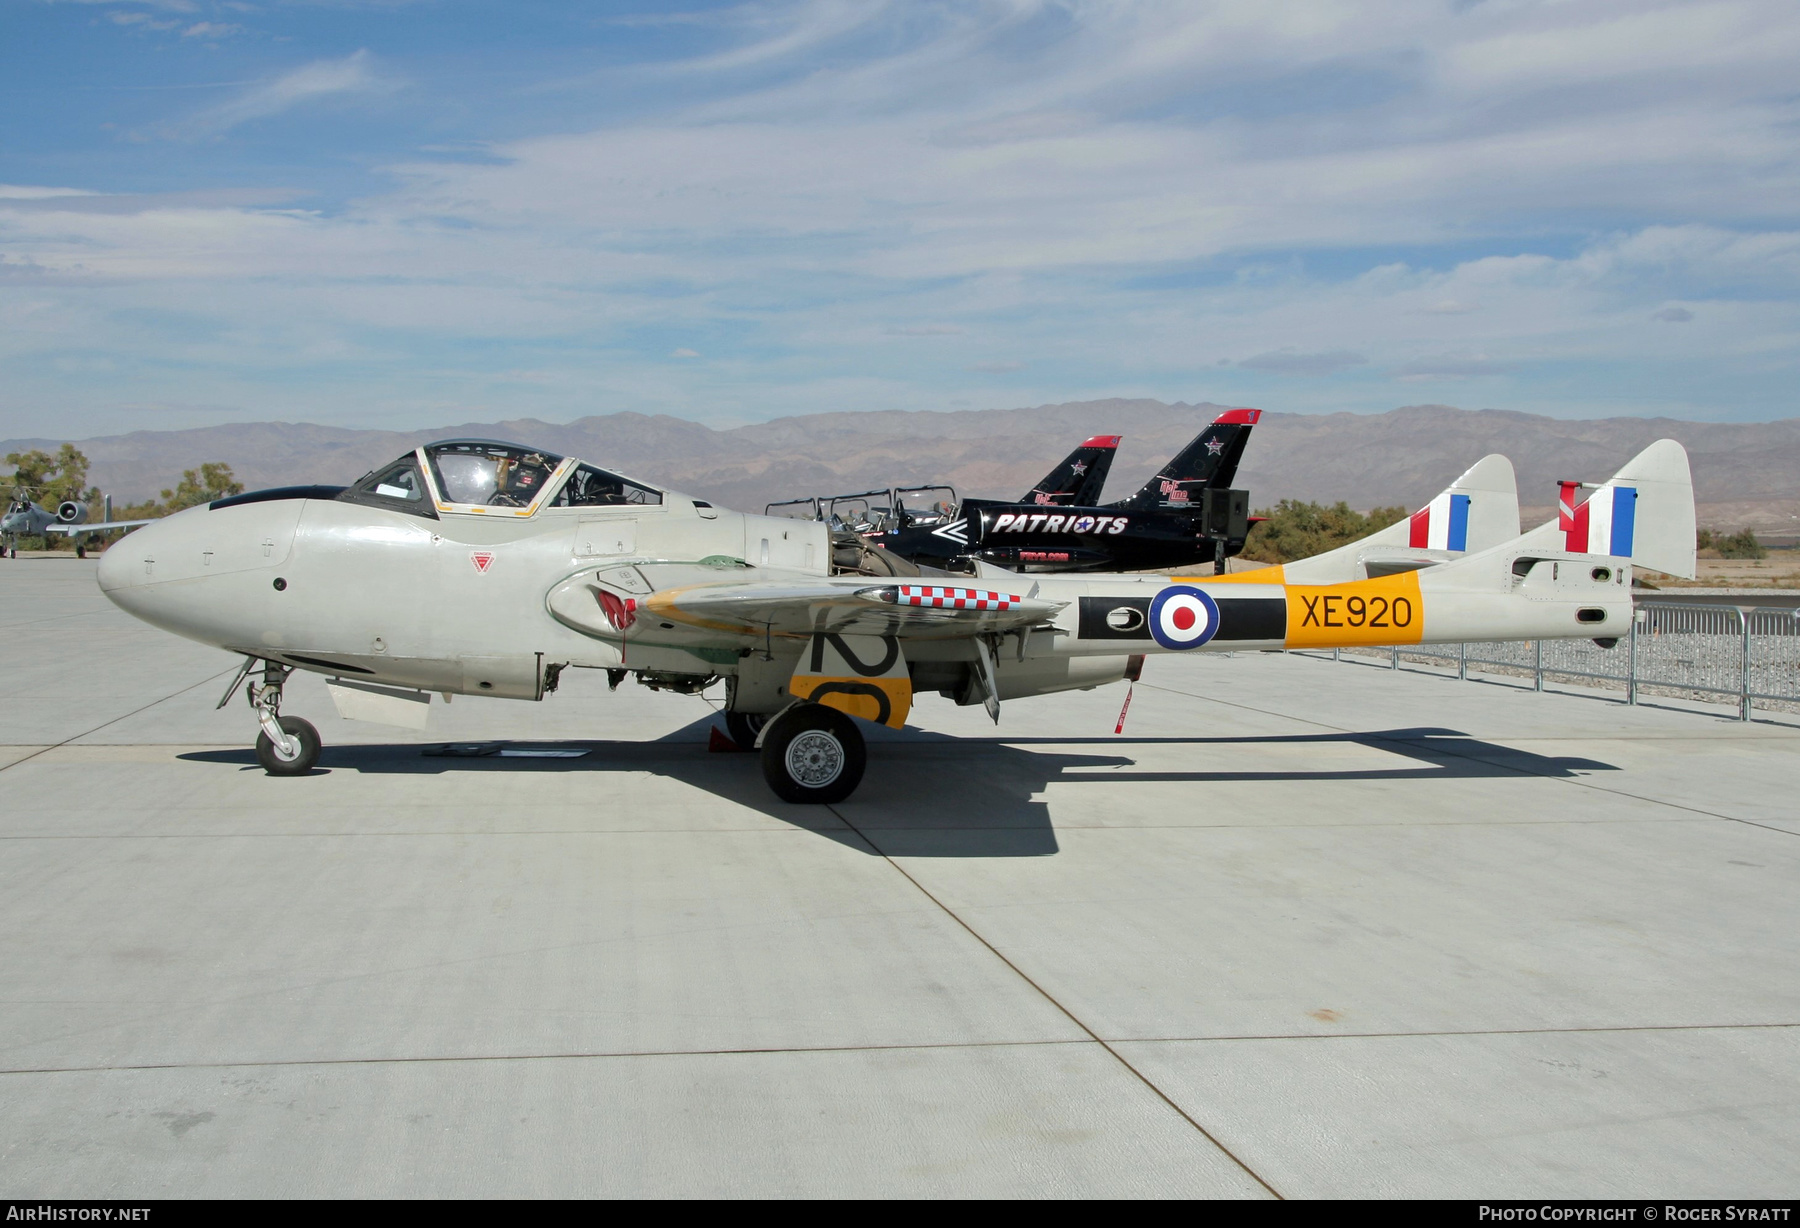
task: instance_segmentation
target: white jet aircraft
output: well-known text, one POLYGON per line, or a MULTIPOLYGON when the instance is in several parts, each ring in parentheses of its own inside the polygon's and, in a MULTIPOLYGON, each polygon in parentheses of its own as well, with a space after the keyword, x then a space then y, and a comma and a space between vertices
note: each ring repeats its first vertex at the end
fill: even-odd
POLYGON ((1692 575, 1695 521, 1687 454, 1673 440, 1655 443, 1558 521, 1521 536, 1510 464, 1487 457, 1407 521, 1339 550, 1294 564, 1223 576, 1104 575, 1026 576, 979 566, 974 576, 834 574, 826 525, 738 513, 569 458, 507 443, 458 439, 424 446, 346 488, 304 487, 239 495, 169 516, 130 536, 104 554, 98 582, 113 602, 154 625, 246 657, 221 707, 245 678, 261 726, 257 757, 276 776, 309 772, 321 750, 313 725, 280 712, 284 681, 295 668, 323 673, 343 715, 423 728, 432 692, 541 701, 566 668, 606 669, 614 687, 630 673, 649 687, 692 695, 724 679, 728 729, 742 747, 755 747, 772 790, 791 802, 834 802, 852 793, 865 768, 859 719, 901 727, 916 694, 931 691, 997 715, 1002 701, 1138 678, 1146 654, 1554 638, 1618 639, 1630 627, 1632 567, 1692 575))

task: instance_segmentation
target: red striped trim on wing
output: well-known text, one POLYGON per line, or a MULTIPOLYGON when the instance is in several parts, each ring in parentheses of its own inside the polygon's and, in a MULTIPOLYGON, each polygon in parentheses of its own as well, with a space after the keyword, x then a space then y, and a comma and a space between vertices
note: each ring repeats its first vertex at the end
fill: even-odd
POLYGON ((1017 596, 994 591, 948 586, 922 585, 900 585, 897 589, 897 604, 937 608, 984 610, 1009 610, 1023 599, 1017 596))

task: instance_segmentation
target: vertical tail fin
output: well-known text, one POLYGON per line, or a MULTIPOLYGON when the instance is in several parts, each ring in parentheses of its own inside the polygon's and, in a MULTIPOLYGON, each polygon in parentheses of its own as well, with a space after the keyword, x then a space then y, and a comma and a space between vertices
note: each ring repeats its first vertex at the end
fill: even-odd
POLYGON ((1092 436, 1079 446, 1032 489, 1019 499, 1019 503, 1053 505, 1096 506, 1122 436, 1116 435, 1092 436))
POLYGON ((1582 482, 1560 482, 1558 518, 1529 533, 1522 541, 1530 548, 1629 559, 1633 565, 1686 578, 1695 576, 1695 517, 1689 460, 1683 447, 1671 439, 1658 440, 1628 461, 1613 477, 1582 499, 1582 482))
POLYGON ((1493 453, 1481 459, 1421 509, 1386 529, 1331 551, 1284 565, 1284 576, 1287 583, 1321 584, 1336 583, 1429 566, 1510 541, 1519 535, 1519 516, 1515 474, 1508 458, 1493 453))
POLYGON ((1220 414, 1136 493, 1113 506, 1132 508, 1198 505, 1199 492, 1208 488, 1228 488, 1234 477, 1252 429, 1260 419, 1261 411, 1256 409, 1231 409, 1220 414))

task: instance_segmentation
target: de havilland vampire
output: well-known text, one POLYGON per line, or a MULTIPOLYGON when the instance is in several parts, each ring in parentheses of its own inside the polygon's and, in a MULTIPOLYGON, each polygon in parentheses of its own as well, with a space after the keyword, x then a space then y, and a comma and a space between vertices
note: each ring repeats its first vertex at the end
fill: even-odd
POLYGON ((101 588, 123 609, 159 627, 243 656, 263 766, 277 776, 310 771, 321 749, 312 724, 280 712, 284 682, 295 668, 323 673, 343 713, 421 727, 432 692, 541 701, 568 668, 592 668, 685 694, 724 680, 733 736, 756 743, 769 785, 789 802, 830 802, 849 795, 864 771, 861 719, 901 726, 917 693, 935 692, 998 714, 1002 701, 1136 678, 1147 654, 1547 638, 1617 639, 1630 627, 1633 566, 1692 575, 1695 519, 1686 453, 1667 439, 1648 447, 1569 516, 1518 537, 1516 494, 1504 459, 1486 459, 1406 523, 1313 560, 1225 577, 1097 574, 1026 576, 990 569, 976 577, 833 574, 827 525, 731 512, 570 458, 494 441, 447 441, 420 447, 347 488, 299 487, 230 497, 159 520, 106 551, 98 571, 101 588))

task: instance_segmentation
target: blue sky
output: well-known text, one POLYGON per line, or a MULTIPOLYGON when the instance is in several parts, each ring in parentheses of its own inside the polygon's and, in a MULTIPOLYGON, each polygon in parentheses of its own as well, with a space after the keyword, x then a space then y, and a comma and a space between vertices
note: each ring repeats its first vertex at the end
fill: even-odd
POLYGON ((222 0, 0 0, 0 435, 84 435, 267 419, 401 427, 523 416, 560 420, 632 408, 726 425, 800 412, 1009 406, 1122 395, 1324 412, 1435 402, 1579 417, 1642 415, 1741 421, 1800 416, 1800 6, 1782 2, 1236 2, 587 4, 275 3, 222 0))

